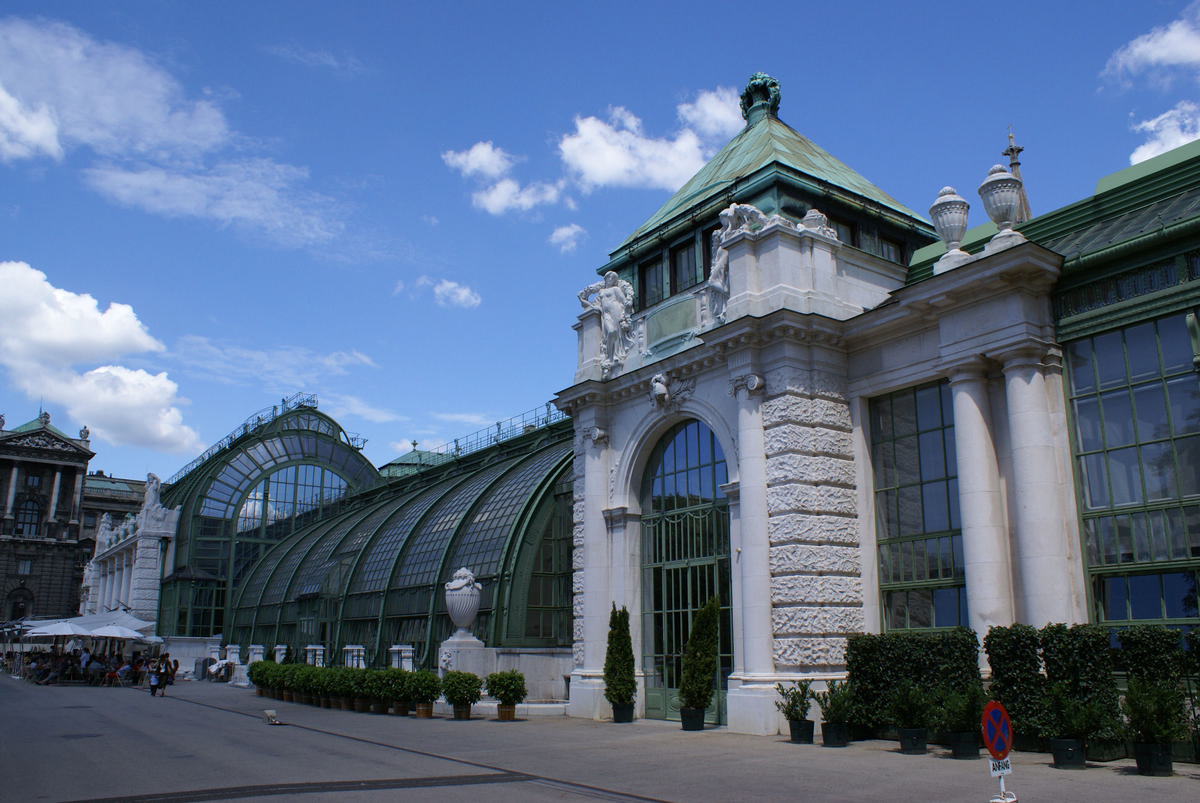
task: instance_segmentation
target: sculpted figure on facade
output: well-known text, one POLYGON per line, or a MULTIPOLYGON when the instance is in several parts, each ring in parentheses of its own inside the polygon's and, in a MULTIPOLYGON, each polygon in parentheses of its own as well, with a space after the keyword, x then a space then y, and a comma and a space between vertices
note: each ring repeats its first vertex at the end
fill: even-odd
POLYGON ((724 324, 725 320, 725 310, 729 295, 728 264, 729 260, 728 253, 723 244, 722 228, 714 231, 711 236, 711 244, 712 262, 710 266, 708 285, 708 292, 709 314, 714 325, 724 324))
POLYGON ((101 517, 96 533, 97 552, 103 546, 107 546, 112 539, 114 532, 111 515, 106 512, 101 517))
POLYGON ((578 297, 584 309, 596 309, 600 311, 602 339, 601 367, 605 378, 624 360, 632 341, 632 317, 634 294, 632 285, 627 281, 621 280, 615 272, 609 270, 601 281, 592 284, 580 291, 578 297))

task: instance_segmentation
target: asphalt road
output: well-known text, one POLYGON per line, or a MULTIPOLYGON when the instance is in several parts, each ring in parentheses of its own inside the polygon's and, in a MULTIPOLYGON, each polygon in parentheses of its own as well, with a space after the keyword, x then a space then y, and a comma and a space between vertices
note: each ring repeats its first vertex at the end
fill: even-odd
MULTIPOLYGON (((310 801, 441 801, 485 798, 489 801, 975 801, 985 803, 1000 790, 985 761, 956 761, 934 746, 926 756, 901 756, 892 741, 856 742, 844 749, 791 745, 784 736, 758 737, 730 734, 722 728, 684 734, 676 723, 640 721, 627 725, 535 716, 509 724, 482 717, 465 722, 342 712, 256 697, 254 691, 205 682, 180 682, 163 698, 124 688, 40 687, 0 675, 0 801, 130 801, 168 803, 217 800, 310 801), (267 726, 261 712, 274 708, 284 725, 267 726)), ((1174 778, 1138 777, 1130 760, 1091 765, 1084 771, 1055 770, 1043 754, 1013 753, 1014 772, 1005 783, 1024 801, 1200 801, 1200 765, 1176 763, 1174 778)))

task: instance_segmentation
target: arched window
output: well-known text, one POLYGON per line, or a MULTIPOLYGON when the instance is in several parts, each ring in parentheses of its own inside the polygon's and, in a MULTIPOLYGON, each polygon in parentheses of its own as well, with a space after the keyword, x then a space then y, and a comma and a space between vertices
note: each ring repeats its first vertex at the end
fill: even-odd
POLYGON ((38 536, 41 519, 41 506, 37 501, 30 499, 22 503, 17 510, 15 528, 15 533, 27 536, 38 536))
POLYGON ((675 425, 657 444, 644 474, 641 517, 644 622, 643 667, 647 674, 646 717, 678 719, 678 691, 682 657, 694 614, 714 595, 721 600, 719 688, 708 721, 724 722, 725 686, 733 665, 730 579, 728 502, 720 486, 728 481, 725 457, 711 429, 700 421, 692 420, 675 425))

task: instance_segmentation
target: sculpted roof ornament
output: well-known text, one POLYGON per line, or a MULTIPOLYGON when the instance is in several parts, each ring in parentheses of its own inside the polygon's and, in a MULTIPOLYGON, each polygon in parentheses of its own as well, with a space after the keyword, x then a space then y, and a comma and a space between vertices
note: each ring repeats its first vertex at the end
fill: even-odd
POLYGON ((761 104, 766 104, 766 111, 773 115, 777 115, 781 97, 779 81, 760 71, 751 76, 740 97, 740 105, 743 118, 752 124, 759 118, 751 120, 751 109, 761 104))

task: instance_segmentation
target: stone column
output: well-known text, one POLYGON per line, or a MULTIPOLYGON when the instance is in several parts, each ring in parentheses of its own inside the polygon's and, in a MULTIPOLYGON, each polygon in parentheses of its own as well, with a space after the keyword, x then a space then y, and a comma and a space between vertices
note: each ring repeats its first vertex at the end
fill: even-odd
POLYGON ((50 502, 47 517, 47 524, 53 523, 57 510, 58 495, 61 483, 61 469, 56 469, 50 495, 50 502))
POLYGON ((1042 366, 1043 348, 1029 348, 1006 355, 1003 366, 1005 377, 1014 480, 1012 495, 1016 514, 1016 532, 1022 607, 1020 621, 1039 628, 1051 622, 1074 622, 1070 583, 1062 581, 1074 571, 1070 564, 1054 434, 1042 366))
POLYGON ((247 663, 250 664, 264 660, 265 649, 263 645, 259 644, 251 644, 249 646, 247 663))
POLYGON ((231 663, 235 665, 240 664, 240 645, 231 644, 226 647, 226 659, 231 663))
POLYGON ((11 471, 5 508, 4 518, 9 519, 13 519, 13 508, 15 497, 18 478, 18 464, 14 463, 11 471))
POLYGON ((415 660, 415 648, 411 645, 392 645, 389 649, 389 653, 391 657, 391 667, 403 669, 409 671, 413 671, 415 660))
POLYGON ((982 639, 992 625, 1010 625, 1015 621, 1011 587, 1011 571, 1003 502, 991 425, 986 365, 979 361, 971 361, 949 369, 952 392, 965 572, 970 625, 982 639))
POLYGON ((738 501, 740 544, 731 546, 742 551, 735 553, 735 571, 740 565, 741 592, 740 611, 735 610, 735 617, 741 621, 744 675, 752 677, 773 675, 772 650, 771 582, 767 525, 768 516, 766 462, 761 403, 764 381, 758 374, 748 374, 735 380, 735 391, 738 403, 738 501))
POLYGON ((282 664, 286 657, 287 645, 281 644, 276 644, 274 650, 275 660, 277 664, 282 664))
POLYGON ((70 524, 78 524, 82 502, 83 487, 85 474, 86 469, 77 469, 75 473, 75 485, 72 498, 72 503, 70 515, 70 524))

